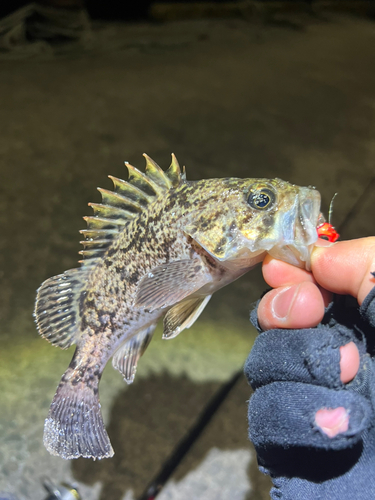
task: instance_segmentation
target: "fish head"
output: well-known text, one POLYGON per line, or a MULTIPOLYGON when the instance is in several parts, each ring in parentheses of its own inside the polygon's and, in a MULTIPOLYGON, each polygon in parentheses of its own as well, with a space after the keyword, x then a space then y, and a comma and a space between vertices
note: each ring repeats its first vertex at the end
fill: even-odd
POLYGON ((206 221, 202 217, 202 213, 189 227, 187 232, 216 259, 224 263, 246 262, 252 259, 256 264, 267 254, 301 268, 310 269, 310 258, 313 247, 318 237, 317 230, 318 221, 321 216, 320 209, 321 196, 316 189, 309 187, 300 187, 278 179, 225 179, 226 187, 222 189, 220 200, 216 206, 211 206, 211 210, 204 210, 206 221))
POLYGON ((321 214, 320 209, 321 198, 319 193, 316 189, 309 187, 300 187, 278 179, 272 180, 261 180, 251 183, 247 195, 247 206, 238 222, 238 230, 240 234, 238 238, 238 244, 253 252, 264 250, 275 258, 303 268, 310 269, 310 258, 313 247, 318 237, 317 230, 318 221, 321 214))

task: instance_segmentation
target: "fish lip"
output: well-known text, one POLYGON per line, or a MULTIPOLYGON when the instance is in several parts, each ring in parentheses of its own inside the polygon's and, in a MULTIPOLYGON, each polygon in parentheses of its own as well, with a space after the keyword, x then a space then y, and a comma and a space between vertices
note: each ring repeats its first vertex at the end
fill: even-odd
POLYGON ((321 214, 320 209, 321 199, 320 194, 317 190, 309 188, 301 187, 298 192, 293 207, 285 213, 281 224, 282 232, 280 240, 283 244, 277 245, 270 250, 269 254, 274 257, 289 263, 297 267, 304 268, 309 271, 311 270, 311 254, 318 237, 316 228, 321 214))
POLYGON ((321 197, 319 192, 310 188, 301 188, 298 198, 299 200, 298 213, 300 224, 302 231, 301 238, 303 242, 303 246, 299 249, 302 262, 305 262, 305 267, 307 270, 311 270, 311 253, 318 238, 317 229, 318 222, 321 216, 320 208, 321 202, 321 197))

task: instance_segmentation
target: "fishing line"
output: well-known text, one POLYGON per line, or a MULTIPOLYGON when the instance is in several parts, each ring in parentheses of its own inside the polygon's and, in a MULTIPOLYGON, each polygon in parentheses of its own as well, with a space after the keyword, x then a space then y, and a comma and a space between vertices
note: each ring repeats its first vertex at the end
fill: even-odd
POLYGON ((330 203, 328 217, 328 223, 331 224, 331 220, 333 211, 333 204, 335 199, 338 194, 337 191, 333 196, 330 203))

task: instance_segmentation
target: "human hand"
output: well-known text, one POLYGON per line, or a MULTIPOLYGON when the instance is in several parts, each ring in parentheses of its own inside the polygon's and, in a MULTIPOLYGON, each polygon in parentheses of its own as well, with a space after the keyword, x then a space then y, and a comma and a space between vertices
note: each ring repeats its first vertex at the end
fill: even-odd
MULTIPOLYGON (((258 306, 258 323, 264 331, 275 328, 307 328, 317 326, 322 319, 325 309, 332 297, 331 292, 351 295, 357 299, 360 306, 371 289, 375 286, 375 279, 370 272, 375 269, 375 237, 339 242, 332 245, 324 240, 318 240, 317 245, 313 252, 311 264, 312 272, 308 272, 268 256, 263 263, 263 273, 265 281, 274 288, 263 297, 258 306)), ((358 350, 353 341, 340 347, 340 378, 343 383, 351 381, 358 372, 360 362, 358 350)), ((320 410, 317 417, 323 428, 329 433, 335 435, 343 421, 349 418, 339 411, 333 413, 327 410, 320 410)))
POLYGON ((274 289, 263 297, 259 304, 258 311, 258 317, 259 323, 263 330, 275 328, 306 328, 316 326, 321 320, 324 314, 324 308, 331 300, 331 292, 356 297, 360 306, 364 299, 375 285, 375 278, 370 274, 375 268, 375 237, 344 241, 331 244, 323 240, 319 240, 312 254, 311 264, 312 272, 308 272, 268 256, 263 261, 263 273, 265 281, 274 289))
POLYGON ((362 500, 375 495, 375 429, 373 425, 375 402, 375 362, 369 353, 374 355, 375 299, 375 280, 371 274, 375 269, 375 238, 366 238, 314 249, 311 274, 270 258, 266 259, 264 266, 264 278, 275 289, 265 295, 252 315, 252 321, 260 333, 246 363, 245 372, 255 392, 249 402, 249 435, 255 446, 261 469, 272 476, 275 487, 271 491, 271 498, 303 498, 309 500, 320 498, 362 500), (331 292, 344 295, 343 299, 333 301, 324 315, 324 308, 331 300, 331 292), (349 302, 344 294, 354 296, 361 305, 360 309, 349 302))

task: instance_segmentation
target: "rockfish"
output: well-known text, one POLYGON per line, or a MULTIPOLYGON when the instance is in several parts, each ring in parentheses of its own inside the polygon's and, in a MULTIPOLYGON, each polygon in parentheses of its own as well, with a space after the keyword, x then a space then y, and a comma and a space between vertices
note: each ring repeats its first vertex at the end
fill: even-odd
POLYGON ((102 204, 90 203, 95 215, 86 217, 87 229, 80 231, 84 236, 81 266, 46 280, 38 290, 35 309, 36 322, 40 335, 56 346, 67 349, 72 343, 77 345, 72 361, 61 379, 45 422, 44 443, 50 453, 66 459, 82 457, 100 458, 111 457, 114 453, 102 419, 98 394, 99 381, 107 361, 112 357, 112 364, 123 376, 127 383, 133 382, 138 361, 150 342, 158 320, 164 315, 164 339, 173 338, 196 321, 214 292, 238 278, 263 260, 266 254, 309 270, 312 247, 317 239, 317 224, 321 221, 319 192, 309 187, 298 187, 282 180, 229 178, 188 181, 173 154, 170 168, 164 171, 145 154, 146 161, 145 174, 128 164, 129 178, 125 181, 111 176, 115 191, 100 189, 102 204))

